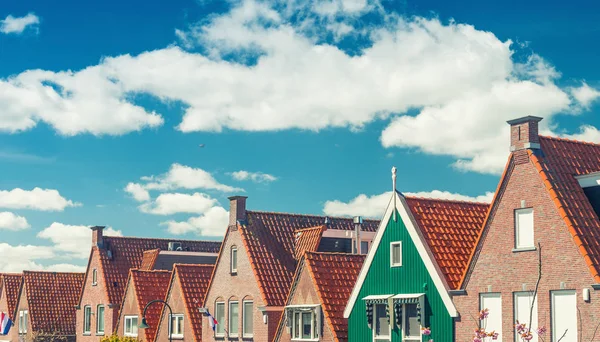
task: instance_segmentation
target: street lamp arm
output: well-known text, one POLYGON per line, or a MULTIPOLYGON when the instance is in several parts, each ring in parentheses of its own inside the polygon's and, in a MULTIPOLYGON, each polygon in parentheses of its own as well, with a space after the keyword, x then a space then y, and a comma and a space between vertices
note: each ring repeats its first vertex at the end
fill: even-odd
MULTIPOLYGON (((165 305, 169 310, 169 320, 171 320, 173 316, 171 307, 170 306, 166 301, 158 299, 148 302, 144 308, 142 316, 142 324, 140 324, 140 328, 148 328, 148 326, 145 318, 148 307, 155 303, 161 303, 165 305)), ((170 342, 172 341, 172 327, 168 332, 170 342)))

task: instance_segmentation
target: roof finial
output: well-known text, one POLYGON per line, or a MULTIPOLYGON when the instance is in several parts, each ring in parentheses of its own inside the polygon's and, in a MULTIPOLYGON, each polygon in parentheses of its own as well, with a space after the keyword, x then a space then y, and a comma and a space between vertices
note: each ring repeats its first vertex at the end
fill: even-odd
POLYGON ((397 169, 394 165, 391 170, 392 172, 393 189, 392 193, 394 206, 393 213, 393 220, 396 221, 396 179, 397 169))

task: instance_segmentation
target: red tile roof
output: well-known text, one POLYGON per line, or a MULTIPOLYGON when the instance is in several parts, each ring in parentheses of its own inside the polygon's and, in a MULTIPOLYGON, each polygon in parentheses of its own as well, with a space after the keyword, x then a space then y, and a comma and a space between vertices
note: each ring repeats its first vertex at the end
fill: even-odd
MULTIPOLYGON (((174 280, 176 279, 181 291, 186 309, 186 317, 191 323, 195 341, 201 341, 202 335, 202 315, 198 309, 204 306, 205 299, 215 265, 204 265, 174 264, 174 273, 171 282, 171 288, 169 291, 169 296, 175 283, 174 280)), ((166 312, 163 309, 163 316, 166 312)))
POLYGON ((408 205, 424 237, 451 289, 458 289, 463 275, 468 266, 471 254, 476 247, 479 235, 482 229, 485 218, 490 205, 485 203, 480 203, 409 197, 405 197, 408 205))
POLYGON ((222 242, 212 241, 199 241, 167 239, 157 239, 104 236, 105 249, 98 249, 101 262, 101 269, 104 275, 109 302, 114 304, 121 303, 124 295, 125 287, 130 269, 138 269, 142 264, 144 251, 155 249, 168 250, 168 243, 173 241, 182 243, 184 250, 189 247, 189 251, 196 252, 203 252, 218 253, 222 242), (112 256, 109 256, 109 250, 112 256))
MULTIPOLYGON (((325 224, 325 216, 320 216, 251 211, 247 211, 247 224, 240 226, 239 230, 265 303, 270 306, 283 306, 286 300, 296 267, 296 262, 294 258, 295 238, 295 232, 299 229, 319 226, 325 224)), ((348 218, 327 218, 330 222, 326 229, 354 230, 353 220, 348 218)), ((373 232, 377 229, 379 221, 373 220, 363 220, 363 230, 373 232)))
POLYGON ((26 292, 29 309, 29 316, 33 332, 50 332, 62 335, 75 335, 76 329, 76 310, 75 305, 77 304, 83 283, 84 273, 67 273, 23 271, 23 288, 26 292))
MULTIPOLYGON (((169 286, 169 282, 171 278, 171 272, 162 270, 152 270, 148 271, 136 270, 131 270, 128 286, 133 286, 136 300, 140 314, 141 315, 147 303, 156 299, 164 300, 169 286)), ((143 329, 146 341, 153 342, 155 337, 163 305, 159 303, 149 306, 145 317, 149 326, 147 329, 143 329)))
POLYGON ((8 315, 14 323, 16 306, 18 301, 19 293, 22 282, 22 274, 2 274, 0 278, 0 294, 5 291, 7 300, 8 315))
POLYGON ((154 249, 152 250, 144 251, 141 265, 139 269, 142 270, 152 270, 154 267, 157 258, 160 253, 160 249, 154 249))
POLYGON ((535 153, 529 150, 530 159, 537 169, 547 190, 552 198, 572 237, 596 282, 600 282, 600 221, 598 217, 575 176, 584 175, 600 171, 600 145, 564 139, 540 136, 541 153, 535 153))
POLYGON ((307 252, 305 255, 305 262, 316 289, 326 322, 331 328, 336 342, 343 342, 348 341, 348 320, 343 317, 344 310, 357 279, 366 256, 364 255, 343 254, 335 253, 325 253, 307 252))
POLYGON ((326 225, 317 227, 302 229, 295 231, 295 238, 294 257, 297 261, 303 256, 305 252, 309 251, 313 252, 318 250, 317 249, 321 240, 322 234, 326 228, 326 225))

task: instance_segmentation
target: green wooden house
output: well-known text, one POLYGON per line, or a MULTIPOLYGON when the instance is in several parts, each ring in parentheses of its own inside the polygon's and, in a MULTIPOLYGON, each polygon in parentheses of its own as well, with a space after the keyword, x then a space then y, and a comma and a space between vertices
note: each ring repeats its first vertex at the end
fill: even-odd
POLYGON ((451 298, 451 292, 458 289, 488 210, 489 204, 446 200, 406 197, 394 190, 393 194, 344 312, 344 317, 348 318, 349 332, 349 342, 386 341, 398 342, 411 341, 428 341, 449 342, 454 340, 454 319, 459 316, 451 298), (430 328, 430 335, 423 335, 423 328, 430 328))

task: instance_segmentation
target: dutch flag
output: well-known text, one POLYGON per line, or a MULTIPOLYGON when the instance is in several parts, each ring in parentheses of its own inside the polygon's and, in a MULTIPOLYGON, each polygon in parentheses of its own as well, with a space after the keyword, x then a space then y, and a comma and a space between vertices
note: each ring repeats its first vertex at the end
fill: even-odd
POLYGON ((213 331, 215 331, 218 324, 217 320, 211 315, 209 311, 207 311, 207 314, 210 326, 213 331))
POLYGON ((0 313, 0 334, 3 335, 7 335, 12 325, 13 324, 8 315, 4 313, 0 313))

